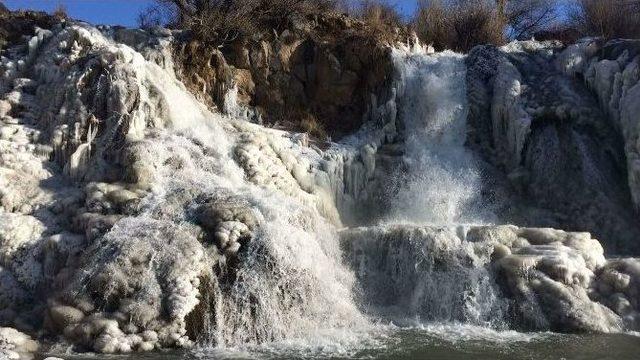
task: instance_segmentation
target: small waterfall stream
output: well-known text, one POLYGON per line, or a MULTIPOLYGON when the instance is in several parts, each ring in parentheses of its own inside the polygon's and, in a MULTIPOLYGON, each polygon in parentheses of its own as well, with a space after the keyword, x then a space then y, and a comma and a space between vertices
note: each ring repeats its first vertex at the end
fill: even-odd
POLYGON ((453 322, 502 327, 501 303, 489 272, 484 266, 489 261, 488 256, 476 253, 473 244, 465 242, 466 224, 483 223, 492 217, 490 212, 482 206, 480 195, 480 175, 472 153, 465 146, 467 109, 465 56, 447 51, 431 55, 424 49, 395 49, 393 55, 401 95, 398 102, 399 114, 404 140, 403 166, 398 173, 391 174, 394 188, 388 193, 390 208, 379 226, 343 231, 343 241, 352 266, 356 272, 366 302, 365 311, 391 319, 396 323, 429 322, 453 322))
POLYGON ((465 148, 467 108, 465 56, 449 51, 428 55, 423 48, 411 51, 394 50, 393 57, 403 90, 399 103, 400 117, 404 133, 404 160, 406 172, 396 175, 398 191, 388 215, 391 221, 406 221, 419 224, 442 225, 454 225, 462 223, 482 223, 491 216, 482 206, 480 199, 480 175, 472 153, 465 148))

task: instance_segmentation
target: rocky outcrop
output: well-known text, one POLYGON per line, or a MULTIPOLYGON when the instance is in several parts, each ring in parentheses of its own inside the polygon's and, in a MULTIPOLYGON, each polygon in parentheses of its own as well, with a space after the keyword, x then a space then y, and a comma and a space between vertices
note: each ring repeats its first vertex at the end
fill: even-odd
POLYGON ((49 29, 55 25, 59 20, 43 12, 25 11, 18 11, 14 12, 8 11, 4 5, 0 3, 0 49, 6 49, 12 46, 18 45, 23 41, 24 37, 31 37, 35 34, 36 28, 49 29))
POLYGON ((506 204, 526 204, 521 207, 510 205, 503 206, 502 215, 516 223, 593 232, 611 253, 637 253, 640 245, 637 241, 640 231, 626 180, 625 152, 621 145, 620 134, 590 94, 589 90, 578 81, 562 75, 555 67, 555 60, 578 64, 581 60, 562 60, 560 43, 515 42, 502 48, 483 46, 475 48, 468 56, 468 92, 470 104, 469 122, 470 130, 469 145, 489 163, 489 183, 500 183, 504 177, 511 188, 511 193, 494 194, 493 198, 507 198, 506 204))
MULTIPOLYGON (((367 113, 373 93, 379 97, 389 97, 384 92, 390 88, 393 72, 393 65, 390 58, 390 49, 361 21, 342 15, 328 13, 303 22, 294 22, 298 25, 266 36, 242 37, 215 49, 191 39, 177 43, 177 62, 180 76, 190 89, 200 95, 201 99, 227 112, 246 115, 248 106, 252 108, 248 115, 253 121, 300 131, 305 131, 322 140, 327 136, 337 139, 352 133, 370 118, 367 113)), ((408 41, 408 35, 398 32, 390 42, 408 41)))

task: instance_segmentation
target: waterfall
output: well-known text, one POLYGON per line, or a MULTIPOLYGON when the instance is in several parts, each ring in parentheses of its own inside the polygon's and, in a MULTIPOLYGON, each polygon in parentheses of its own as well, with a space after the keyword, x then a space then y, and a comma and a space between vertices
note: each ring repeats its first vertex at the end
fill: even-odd
MULTIPOLYGON (((157 191, 147 202, 146 217, 162 219, 188 227, 188 216, 211 203, 233 203, 232 211, 249 212, 257 225, 250 232, 250 241, 239 240, 237 255, 225 254, 220 270, 210 276, 212 296, 208 305, 206 333, 200 340, 216 346, 234 346, 297 338, 309 338, 319 331, 334 329, 358 331, 370 327, 369 317, 387 319, 399 323, 409 320, 470 323, 476 325, 496 325, 501 319, 498 300, 487 269, 488 256, 478 255, 475 248, 464 240, 466 227, 459 224, 482 221, 485 215, 479 205, 479 174, 472 155, 464 146, 466 126, 465 66, 463 56, 449 52, 430 54, 397 50, 393 54, 399 76, 397 82, 402 89, 399 106, 404 135, 404 172, 394 174, 397 192, 384 224, 374 228, 339 232, 319 211, 316 197, 300 189, 299 178, 293 178, 285 160, 293 155, 296 163, 314 162, 316 158, 305 154, 305 148, 294 143, 287 133, 270 130, 236 119, 212 114, 188 97, 173 95, 174 103, 169 102, 167 128, 146 141, 153 150, 157 191), (174 107, 200 109, 193 120, 174 107), (417 228, 402 228, 391 223, 417 223, 417 228), (180 206, 169 206, 178 195, 180 206)), ((244 233, 247 221, 242 219, 241 224, 230 224, 232 231, 244 233)))
POLYGON ((407 221, 420 224, 446 225, 483 222, 491 216, 480 202, 480 175, 473 156, 465 146, 467 126, 466 69, 464 56, 450 51, 430 55, 423 49, 413 50, 397 49, 392 53, 403 94, 399 100, 400 117, 404 130, 404 172, 397 174, 395 195, 388 216, 391 221, 407 221))
POLYGON ((258 125, 258 112, 235 105, 236 87, 227 94, 224 114, 212 111, 178 80, 170 65, 171 31, 146 56, 90 25, 70 22, 33 38, 28 56, 9 50, 0 60, 0 70, 7 70, 0 86, 11 91, 0 100, 2 123, 0 134, 0 321, 22 327, 43 323, 42 333, 78 349, 111 354, 175 347, 190 347, 244 350, 289 347, 331 358, 369 349, 398 327, 498 332, 514 324, 521 329, 613 332, 638 326, 638 265, 634 259, 605 260, 602 246, 588 234, 510 225, 493 226, 496 216, 484 200, 481 163, 465 145, 468 113, 466 57, 452 52, 432 53, 420 47, 391 49, 395 75, 380 99, 372 95, 363 127, 340 142, 318 147, 308 136, 258 125))
MULTIPOLYGON (((95 51, 116 60, 127 85, 117 77, 113 82, 120 87, 110 102, 127 104, 126 132, 120 140, 118 153, 127 183, 111 184, 95 183, 87 187, 95 213, 86 213, 87 221, 101 217, 97 212, 110 205, 104 193, 115 194, 132 207, 108 219, 112 223, 100 234, 96 220, 94 241, 86 250, 78 270, 62 291, 67 295, 61 302, 71 308, 87 305, 95 315, 82 320, 76 333, 68 333, 69 340, 102 353, 128 352, 133 349, 190 345, 192 341, 219 347, 234 347, 297 338, 309 338, 326 329, 363 329, 370 324, 353 299, 354 275, 342 262, 342 253, 336 226, 340 221, 327 189, 319 187, 314 181, 330 184, 326 174, 310 173, 310 169, 320 169, 321 153, 298 140, 296 134, 262 127, 238 116, 237 112, 228 116, 212 112, 180 83, 171 69, 162 68, 128 46, 118 44, 94 28, 75 24, 56 34, 43 52, 56 53, 62 51, 69 38, 84 36, 86 51, 95 51), (106 321, 110 322, 110 330, 86 330, 106 321)), ((59 76, 60 89, 68 77, 59 76)))
MULTIPOLYGON (((274 189, 250 182, 242 165, 238 166, 239 152, 251 150, 244 141, 244 135, 275 141, 284 134, 263 132, 259 127, 209 113, 203 122, 185 128, 179 124, 157 133, 146 145, 152 148, 156 163, 154 193, 146 202, 147 209, 141 217, 158 218, 190 229, 189 213, 198 213, 208 202, 233 204, 232 211, 248 212, 257 224, 249 241, 238 240, 239 252, 216 258, 222 262, 221 270, 209 276, 213 284, 212 305, 208 303, 206 333, 199 335, 200 342, 216 346, 235 346, 261 343, 289 338, 307 337, 318 329, 361 327, 367 323, 352 299, 353 275, 342 263, 336 229, 319 214, 306 197, 297 198, 296 181, 285 183, 292 188, 274 189)), ((267 159, 261 159, 255 163, 267 178, 290 175, 275 155, 267 159)), ((234 231, 242 232, 243 222, 229 221, 232 238, 234 231)), ((215 256, 210 259, 204 272, 211 271, 215 256)), ((188 108, 198 108, 195 103, 188 108)))
POLYGON ((498 327, 504 327, 504 315, 500 309, 506 305, 501 300, 489 270, 485 267, 491 259, 466 241, 467 224, 485 222, 493 216, 483 205, 480 194, 481 183, 479 170, 473 155, 465 146, 467 109, 465 56, 449 51, 432 54, 421 48, 413 49, 399 49, 393 51, 393 59, 397 70, 398 105, 404 144, 403 166, 387 181, 393 185, 388 194, 390 207, 380 226, 342 231, 343 242, 351 265, 358 277, 365 311, 398 323, 415 322, 451 322, 498 327))

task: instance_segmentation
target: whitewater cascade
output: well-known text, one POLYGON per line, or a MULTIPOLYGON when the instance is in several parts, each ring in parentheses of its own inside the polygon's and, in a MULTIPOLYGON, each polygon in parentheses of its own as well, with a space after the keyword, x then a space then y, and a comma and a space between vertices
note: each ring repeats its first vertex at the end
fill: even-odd
POLYGON ((473 246, 464 240, 469 223, 480 222, 484 216, 481 212, 479 196, 480 180, 473 156, 465 147, 467 107, 466 102, 466 69, 464 56, 453 52, 433 53, 427 48, 417 47, 395 49, 392 55, 398 73, 397 77, 399 118, 404 144, 401 168, 390 175, 393 188, 388 194, 390 207, 378 226, 343 231, 343 239, 367 303, 365 310, 379 316, 389 317, 396 323, 412 323, 426 321, 470 323, 476 325, 500 325, 502 321, 500 302, 490 273, 483 266, 489 260, 474 253, 473 246))
MULTIPOLYGON (((302 157, 313 156, 291 141, 288 133, 266 130, 240 119, 226 118, 209 112, 182 90, 166 96, 170 122, 161 130, 155 130, 153 136, 145 139, 144 152, 153 158, 144 159, 154 163, 152 192, 143 202, 142 210, 134 219, 121 219, 105 237, 106 241, 124 244, 122 252, 128 252, 134 238, 148 241, 152 231, 170 234, 174 232, 193 233, 193 226, 188 220, 190 213, 195 215, 203 225, 213 230, 210 238, 223 252, 217 255, 205 246, 202 254, 182 259, 200 273, 197 285, 205 294, 200 294, 203 319, 193 319, 195 323, 211 321, 203 324, 198 340, 217 346, 237 346, 311 335, 317 329, 347 328, 367 324, 351 298, 352 276, 341 264, 338 237, 334 226, 320 214, 317 203, 323 201, 322 195, 304 192, 289 168, 300 161, 290 147, 302 157), (218 261, 219 271, 213 273, 212 264, 218 261), (190 108, 189 115, 180 112, 190 108), (204 295, 212 302, 205 304, 204 295)), ((192 298, 177 308, 175 316, 184 318, 197 302, 192 298)), ((175 251, 158 242, 154 247, 158 257, 171 255, 175 251)), ((187 286, 190 298, 197 293, 193 283, 187 286)), ((159 87, 169 79, 150 79, 159 87)), ((187 251, 193 252, 199 245, 191 244, 187 251)), ((99 264, 109 263, 109 259, 100 259, 99 264)), ((97 251, 102 252, 109 248, 102 245, 97 251)), ((324 213, 327 218, 332 219, 333 213, 324 213)))
MULTIPOLYGON (((400 48, 393 53, 398 75, 398 96, 400 127, 404 137, 403 171, 392 175, 395 179, 389 215, 379 226, 356 228, 342 231, 343 243, 349 262, 356 273, 366 312, 402 324, 430 322, 469 324, 501 329, 512 327, 531 329, 589 329, 601 331, 613 331, 621 328, 622 322, 613 312, 600 303, 592 301, 594 272, 605 263, 601 246, 586 233, 568 233, 551 229, 522 229, 512 226, 481 225, 497 219, 490 208, 483 203, 478 162, 471 151, 465 147, 467 111, 466 68, 464 56, 449 52, 430 54, 419 47, 415 49, 400 48)), ((626 317, 632 324, 636 317, 626 317)))
MULTIPOLYGON (((267 129, 240 119, 212 113, 180 84, 173 73, 167 42, 160 41, 144 56, 129 47, 115 42, 108 30, 104 33, 85 24, 71 24, 54 32, 42 32, 29 50, 38 70, 32 79, 14 78, 31 71, 6 72, 5 84, 13 89, 12 133, 5 131, 3 154, 13 155, 14 147, 36 116, 57 124, 55 155, 64 170, 37 171, 48 158, 31 153, 40 149, 21 148, 23 158, 2 157, 12 171, 23 171, 38 199, 39 212, 18 205, 32 195, 10 184, 11 197, 3 196, 4 209, 18 213, 2 213, 3 232, 0 236, 5 252, 2 275, 3 303, 10 307, 35 301, 32 294, 49 285, 58 289, 48 303, 46 326, 62 333, 72 344, 103 353, 125 352, 171 346, 188 346, 195 341, 220 346, 231 346, 307 336, 320 329, 363 327, 368 323, 352 299, 353 275, 342 263, 336 226, 341 223, 335 207, 335 183, 344 181, 321 169, 337 169, 348 159, 357 174, 364 165, 339 151, 330 157, 337 165, 323 167, 323 157, 296 134, 267 129), (98 111, 117 114, 120 118, 77 122, 76 116, 86 116, 85 97, 72 98, 78 83, 96 82, 97 101, 107 96, 107 103, 88 104, 98 111), (38 181, 48 181, 60 194, 71 193, 75 186, 67 182, 64 174, 87 181, 86 188, 62 206, 68 213, 50 212, 56 193, 37 187, 38 181), (103 162, 103 156, 117 159, 128 182, 107 183, 91 180, 113 170, 103 162), (46 102, 47 92, 28 93, 18 86, 25 82, 42 84, 41 89, 64 89, 62 110, 57 100, 46 102), (95 59, 90 62, 54 62, 80 54, 95 59), (87 238, 63 232, 67 220, 87 238), (24 168, 25 158, 34 169, 24 168), (56 280, 45 285, 45 276, 56 280), (26 233, 19 227, 21 223, 29 228, 26 233)), ((7 69, 16 67, 12 59, 5 59, 7 69)), ((17 312, 4 313, 12 321, 17 312)))
POLYGON ((468 111, 466 96, 466 69, 464 56, 448 51, 436 54, 429 54, 427 49, 396 49, 392 55, 397 69, 402 95, 399 100, 401 125, 404 136, 404 171, 396 175, 398 189, 393 201, 389 216, 394 221, 407 221, 419 224, 446 225, 455 225, 463 223, 481 223, 486 221, 480 198, 480 175, 472 154, 465 146, 467 128, 466 123, 468 111))
MULTIPOLYGON (((74 21, 49 31, 39 31, 29 44, 2 58, 2 130, 0 134, 0 324, 33 333, 39 327, 76 350, 115 353, 200 345, 239 347, 299 339, 301 344, 346 341, 355 344, 377 324, 463 323, 501 329, 584 331, 615 331, 637 327, 640 317, 637 293, 640 268, 634 260, 605 260, 601 245, 587 233, 489 224, 496 217, 482 202, 480 173, 473 153, 465 147, 467 116, 465 56, 449 52, 435 54, 421 47, 392 50, 396 71, 389 100, 371 105, 370 119, 361 130, 324 150, 311 145, 304 135, 259 126, 237 116, 244 112, 235 104, 227 104, 234 114, 223 115, 206 107, 175 77, 171 55, 172 32, 149 33, 123 29, 97 28, 74 21), (372 184, 390 184, 378 224, 344 229, 343 221, 371 198, 372 184), (390 146, 402 149, 397 171, 384 173, 378 151, 390 146), (128 39, 129 46, 115 39, 128 39)), ((0 331, 0 344, 11 343, 10 337, 27 343, 28 336, 12 331, 0 331)))

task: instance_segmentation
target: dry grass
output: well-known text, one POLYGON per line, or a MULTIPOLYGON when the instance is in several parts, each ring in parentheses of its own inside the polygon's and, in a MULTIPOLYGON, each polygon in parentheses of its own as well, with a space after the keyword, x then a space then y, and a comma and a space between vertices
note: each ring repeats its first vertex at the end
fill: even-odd
POLYGON ((323 141, 327 139, 328 135, 326 130, 324 126, 313 114, 307 113, 299 114, 300 118, 298 123, 301 131, 306 133, 313 139, 317 139, 323 141))
POLYGON ((403 28, 405 24, 402 18, 394 6, 377 0, 362 0, 352 12, 357 17, 363 21, 367 26, 367 28, 371 33, 380 38, 393 39, 397 29, 403 28))
POLYGON ((414 29, 421 40, 432 45, 438 50, 449 49, 459 51, 467 51, 478 44, 494 44, 498 45, 504 43, 504 29, 505 25, 494 6, 482 0, 470 0, 463 3, 446 4, 441 0, 421 1, 416 17, 413 22, 414 29))
POLYGON ((259 35, 270 35, 274 30, 279 32, 294 25, 300 25, 309 17, 337 9, 338 0, 156 0, 157 4, 149 8, 146 13, 141 14, 140 18, 141 22, 152 23, 164 23, 173 27, 190 30, 195 38, 202 42, 216 44, 222 44, 231 42, 240 37, 249 37, 259 35))
POLYGON ((156 0, 155 5, 149 7, 138 16, 139 27, 144 28, 160 25, 189 30, 195 40, 217 46, 227 44, 241 38, 270 37, 275 33, 280 33, 285 29, 304 29, 324 15, 337 15, 349 13, 363 21, 363 35, 383 40, 394 40, 406 28, 406 24, 394 7, 380 0, 156 0))
POLYGON ((572 18, 578 30, 584 35, 597 36, 601 36, 608 39, 617 38, 640 38, 640 1, 626 0, 579 0, 578 7, 574 12, 572 18))

